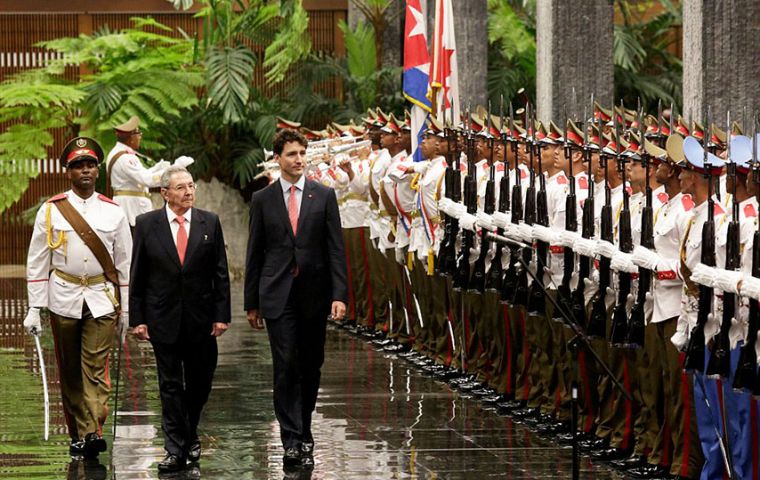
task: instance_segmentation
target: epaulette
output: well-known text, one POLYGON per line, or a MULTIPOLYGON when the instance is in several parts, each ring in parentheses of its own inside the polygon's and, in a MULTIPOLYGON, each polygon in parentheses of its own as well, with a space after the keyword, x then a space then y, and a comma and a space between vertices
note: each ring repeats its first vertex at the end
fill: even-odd
POLYGON ((520 178, 523 179, 527 178, 528 174, 526 170, 520 169, 520 178))
POLYGON ((113 204, 114 205, 119 206, 119 204, 112 199, 102 194, 98 194, 98 199, 107 203, 113 204))
POLYGON ((757 215, 756 209, 752 203, 750 203, 744 206, 744 213, 745 217, 749 218, 756 217, 757 215))
POLYGON ((561 185, 564 185, 568 183, 568 180, 566 176, 562 175, 561 175, 557 177, 557 183, 561 185))
POLYGON ((665 192, 660 192, 657 197, 658 197, 659 201, 664 204, 668 202, 669 198, 668 194, 665 192))
POLYGON ((685 211, 689 211, 694 207, 694 203, 692 198, 690 194, 684 194, 682 198, 682 204, 684 208, 685 211))
POLYGON ((584 189, 588 189, 589 185, 588 184, 588 180, 586 176, 583 176, 578 179, 578 184, 579 188, 584 189))
POLYGON ((631 196, 633 193, 632 187, 629 185, 630 186, 626 186, 625 188, 629 196, 631 196))
POLYGON ((714 216, 726 214, 724 209, 719 202, 714 202, 714 216))
POLYGON ((504 168, 504 164, 500 162, 496 164, 495 168, 497 172, 504 172, 505 166, 504 168))
POLYGON ((47 202, 47 203, 51 203, 62 200, 67 198, 66 194, 65 193, 61 193, 59 194, 54 196, 50 198, 47 202))

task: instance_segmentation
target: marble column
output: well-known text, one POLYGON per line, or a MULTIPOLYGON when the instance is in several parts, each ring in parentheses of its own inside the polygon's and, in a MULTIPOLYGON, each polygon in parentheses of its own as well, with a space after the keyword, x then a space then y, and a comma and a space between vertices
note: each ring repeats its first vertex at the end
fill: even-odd
POLYGON ((592 92, 601 104, 609 107, 613 102, 614 83, 613 62, 613 6, 611 0, 537 0, 537 100, 537 117, 541 120, 563 122, 565 107, 569 116, 581 119, 585 105, 589 116, 591 107, 590 100, 592 92))

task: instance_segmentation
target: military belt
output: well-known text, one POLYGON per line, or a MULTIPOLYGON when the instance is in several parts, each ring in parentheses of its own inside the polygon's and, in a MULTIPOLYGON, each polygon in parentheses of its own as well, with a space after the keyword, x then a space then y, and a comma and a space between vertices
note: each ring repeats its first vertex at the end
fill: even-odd
POLYGON ((151 198, 150 193, 142 191, 126 190, 114 190, 113 195, 116 196, 127 196, 140 197, 151 198))
POLYGON ((72 283, 77 284, 84 287, 88 287, 92 285, 101 284, 106 282, 105 274, 100 274, 91 276, 87 275, 79 276, 67 273, 57 269, 55 269, 55 274, 65 281, 72 283))

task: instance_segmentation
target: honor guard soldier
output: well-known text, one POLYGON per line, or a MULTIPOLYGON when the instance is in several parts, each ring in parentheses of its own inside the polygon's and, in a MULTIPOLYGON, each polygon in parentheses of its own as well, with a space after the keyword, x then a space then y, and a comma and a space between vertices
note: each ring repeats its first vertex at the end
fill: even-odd
MULTIPOLYGON (((114 200, 123 208, 131 227, 134 227, 136 217, 153 209, 149 189, 159 186, 161 174, 170 164, 163 159, 148 169, 143 164, 141 158, 148 158, 137 152, 141 145, 142 135, 139 117, 133 116, 126 122, 114 127, 117 142, 108 155, 106 161, 106 172, 112 188, 114 200)), ((191 158, 184 155, 175 160, 174 165, 186 167, 195 161, 191 158)))
POLYGON ((110 390, 108 359, 119 314, 123 325, 127 325, 128 286, 132 244, 127 218, 119 205, 107 197, 94 191, 100 163, 103 159, 103 151, 96 141, 85 137, 79 137, 70 141, 63 150, 60 160, 71 183, 71 189, 48 200, 37 213, 27 259, 27 277, 29 310, 23 325, 30 334, 38 335, 41 330, 40 309, 49 309, 51 328, 55 342, 64 413, 71 441, 69 450, 72 455, 94 457, 107 448, 102 435, 102 427, 108 415, 108 398, 110 390))

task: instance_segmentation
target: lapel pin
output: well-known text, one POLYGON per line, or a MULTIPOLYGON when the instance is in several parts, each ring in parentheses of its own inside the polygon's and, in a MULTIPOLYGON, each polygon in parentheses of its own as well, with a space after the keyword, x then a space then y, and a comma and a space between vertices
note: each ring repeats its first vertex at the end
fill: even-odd
POLYGON ((310 194, 309 193, 308 198, 312 198, 312 194, 310 194))

